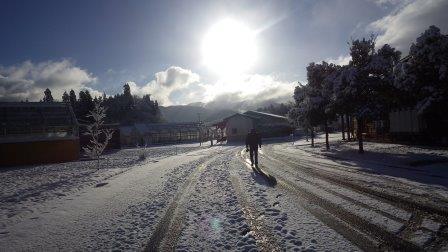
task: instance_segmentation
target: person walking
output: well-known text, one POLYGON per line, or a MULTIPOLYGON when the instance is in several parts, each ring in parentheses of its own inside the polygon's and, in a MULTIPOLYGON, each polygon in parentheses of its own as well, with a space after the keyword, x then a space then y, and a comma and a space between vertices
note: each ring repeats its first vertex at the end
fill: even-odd
POLYGON ((254 166, 254 163, 256 168, 258 168, 258 147, 261 148, 262 143, 261 139, 261 135, 257 133, 255 129, 251 129, 251 131, 247 134, 246 139, 246 151, 250 151, 250 154, 251 166, 254 166))

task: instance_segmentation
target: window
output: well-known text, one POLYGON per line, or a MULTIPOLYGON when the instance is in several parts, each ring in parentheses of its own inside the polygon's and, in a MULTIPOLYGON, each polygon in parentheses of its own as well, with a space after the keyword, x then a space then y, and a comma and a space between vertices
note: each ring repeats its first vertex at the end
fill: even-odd
POLYGON ((233 135, 237 134, 237 128, 232 128, 232 134, 235 134, 233 135))

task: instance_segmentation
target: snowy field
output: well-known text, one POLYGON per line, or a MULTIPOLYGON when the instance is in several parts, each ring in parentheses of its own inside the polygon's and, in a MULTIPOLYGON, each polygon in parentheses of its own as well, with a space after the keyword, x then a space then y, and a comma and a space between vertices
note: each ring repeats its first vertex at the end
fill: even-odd
POLYGON ((361 168, 368 172, 377 172, 381 174, 396 176, 431 184, 439 184, 444 186, 448 186, 448 148, 434 148, 423 146, 413 146, 400 144, 368 142, 364 142, 364 147, 365 153, 361 155, 358 154, 358 141, 345 142, 341 140, 341 133, 334 133, 329 135, 330 146, 330 150, 326 150, 325 145, 325 134, 320 134, 316 136, 314 149, 305 139, 301 139, 294 142, 294 146, 282 145, 288 150, 294 151, 294 149, 312 154, 328 157, 333 160, 339 160, 340 163, 350 164, 361 168))
POLYGON ((434 150, 398 145, 366 143, 366 154, 360 157, 356 152, 356 144, 338 142, 339 135, 332 135, 332 151, 323 151, 322 138, 317 139, 317 148, 310 148, 305 141, 267 143, 260 151, 260 167, 265 175, 255 172, 247 162, 247 155, 242 145, 204 146, 193 145, 169 146, 141 149, 127 149, 106 155, 98 171, 91 160, 60 164, 13 168, 0 172, 2 183, 0 229, 0 248, 9 251, 34 250, 53 250, 182 251, 306 251, 415 250, 448 251, 448 193, 445 163, 419 160, 440 160, 448 156, 445 150, 434 150))
POLYGON ((108 153, 104 156, 100 163, 100 170, 96 166, 96 161, 88 160, 56 164, 16 167, 2 167, 0 171, 1 190, 0 197, 0 216, 4 219, 30 210, 34 205, 52 198, 63 197, 76 192, 85 187, 100 185, 107 182, 107 180, 124 172, 133 167, 144 164, 157 162, 162 158, 199 149, 199 144, 187 144, 146 148, 125 149, 108 153))

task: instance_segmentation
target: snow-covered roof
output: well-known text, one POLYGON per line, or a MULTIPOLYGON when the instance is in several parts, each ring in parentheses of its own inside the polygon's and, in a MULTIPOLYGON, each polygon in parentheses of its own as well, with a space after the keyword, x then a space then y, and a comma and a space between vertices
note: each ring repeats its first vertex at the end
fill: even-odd
POLYGON ((247 111, 243 114, 247 115, 252 116, 258 117, 257 116, 267 117, 271 117, 281 119, 287 119, 286 117, 274 114, 267 113, 263 112, 255 111, 247 111))
POLYGON ((254 111, 248 111, 244 113, 235 113, 235 114, 225 118, 219 123, 214 124, 218 125, 222 123, 226 123, 229 119, 234 117, 236 116, 240 116, 252 119, 258 123, 265 124, 265 125, 270 124, 288 124, 289 126, 289 122, 287 118, 283 116, 272 114, 262 112, 254 111))
POLYGON ((236 113, 223 119, 223 121, 226 121, 230 119, 231 118, 238 116, 246 117, 252 119, 257 119, 257 118, 252 116, 241 113, 236 113))

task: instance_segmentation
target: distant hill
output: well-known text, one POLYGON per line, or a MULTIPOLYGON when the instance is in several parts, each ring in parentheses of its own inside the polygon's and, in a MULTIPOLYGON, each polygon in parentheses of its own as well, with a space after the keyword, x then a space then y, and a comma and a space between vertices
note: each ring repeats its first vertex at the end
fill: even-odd
POLYGON ((201 121, 210 122, 218 120, 224 118, 233 114, 238 111, 226 109, 211 109, 201 106, 202 104, 197 103, 193 105, 187 105, 169 106, 165 107, 161 106, 159 108, 162 116, 165 121, 170 122, 194 122, 198 121, 198 112, 200 115, 201 121), (193 106, 198 105, 200 106, 193 106))

